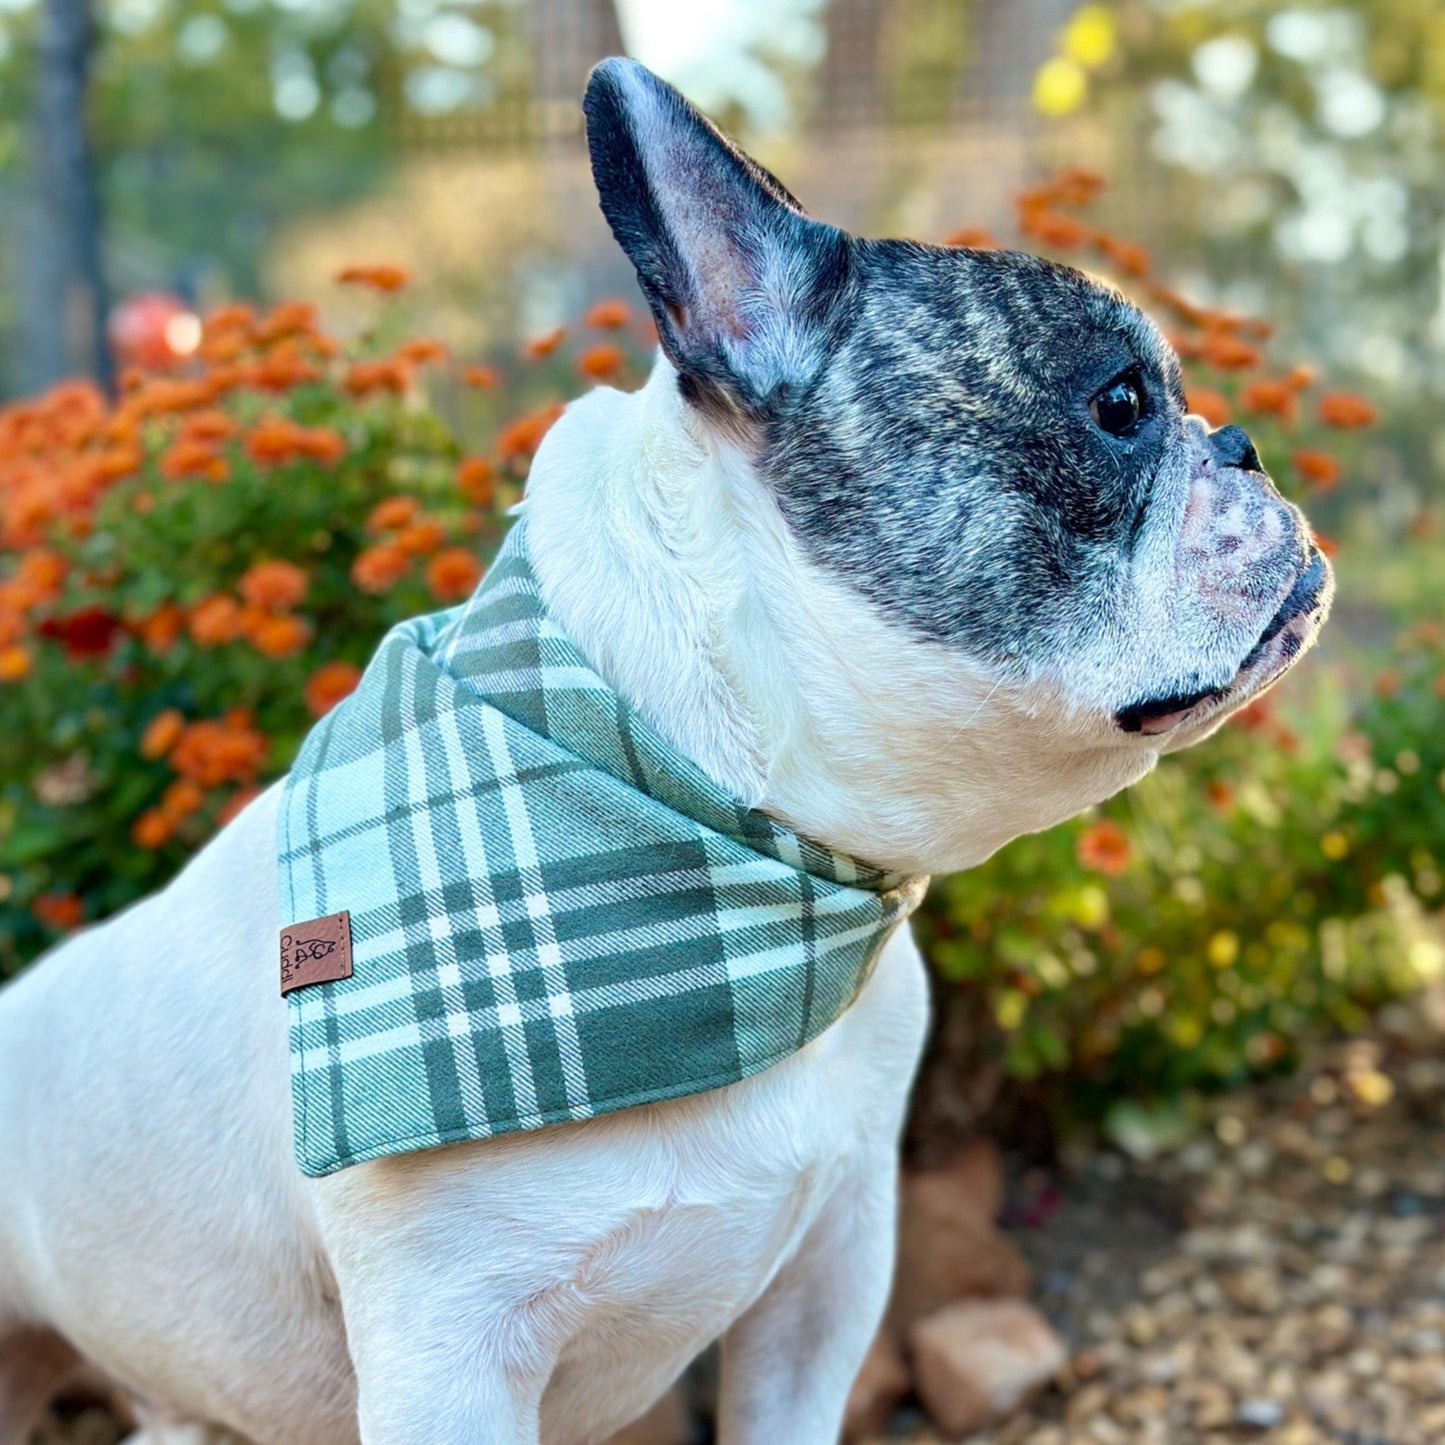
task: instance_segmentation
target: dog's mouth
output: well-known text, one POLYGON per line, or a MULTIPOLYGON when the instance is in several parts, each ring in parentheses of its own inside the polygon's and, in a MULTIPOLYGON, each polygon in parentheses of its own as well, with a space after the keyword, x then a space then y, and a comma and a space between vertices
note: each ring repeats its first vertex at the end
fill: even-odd
POLYGON ((1237 702, 1275 681, 1294 662, 1321 624, 1330 596, 1330 569, 1321 551, 1310 543, 1308 562, 1227 685, 1145 699, 1122 708, 1115 715, 1116 724, 1127 734, 1159 735, 1175 729, 1186 722, 1200 721, 1218 709, 1237 702))

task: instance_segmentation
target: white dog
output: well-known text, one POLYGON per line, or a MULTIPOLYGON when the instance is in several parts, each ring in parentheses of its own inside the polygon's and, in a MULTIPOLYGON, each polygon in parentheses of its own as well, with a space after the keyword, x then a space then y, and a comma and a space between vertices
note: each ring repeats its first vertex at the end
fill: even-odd
MULTIPOLYGON (((664 353, 640 394, 599 390, 568 408, 539 453, 525 503, 530 554, 550 614, 619 694, 714 781, 805 835, 905 874, 971 867, 1018 834, 1051 826, 1142 776, 1163 750, 1197 740, 1284 670, 1314 634, 1330 590, 1327 570, 1237 427, 1211 433, 1183 411, 1175 360, 1155 328, 1119 296, 1075 272, 1018 255, 857 240, 806 218, 785 191, 641 66, 610 60, 594 71, 585 109, 601 202, 656 314, 664 353)), ((373 1160, 313 1180, 293 1158, 286 1008, 276 989, 278 784, 229 826, 164 892, 70 941, 0 994, 0 1443, 16 1445, 57 1382, 82 1361, 134 1395, 150 1442, 241 1436, 262 1445, 595 1442, 641 1414, 710 1340, 723 1339, 720 1437, 730 1445, 827 1445, 837 1437, 846 1394, 883 1309, 892 1267, 897 1136, 926 1024, 925 974, 905 928, 892 934, 855 1002, 829 1030, 775 1066, 731 1086, 599 1117, 373 1160)))

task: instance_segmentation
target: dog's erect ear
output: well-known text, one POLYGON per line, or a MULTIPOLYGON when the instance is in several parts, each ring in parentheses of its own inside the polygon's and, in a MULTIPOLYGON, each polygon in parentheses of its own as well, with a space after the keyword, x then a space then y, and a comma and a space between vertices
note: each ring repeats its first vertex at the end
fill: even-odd
POLYGON ((843 318, 850 267, 850 245, 844 233, 810 219, 777 180, 738 149, 674 89, 637 62, 611 57, 591 72, 584 102, 592 169, 605 216, 616 238, 634 264, 655 319, 663 348, 680 373, 685 394, 703 404, 720 402, 753 417, 762 417, 792 388, 804 385, 815 375, 843 318))

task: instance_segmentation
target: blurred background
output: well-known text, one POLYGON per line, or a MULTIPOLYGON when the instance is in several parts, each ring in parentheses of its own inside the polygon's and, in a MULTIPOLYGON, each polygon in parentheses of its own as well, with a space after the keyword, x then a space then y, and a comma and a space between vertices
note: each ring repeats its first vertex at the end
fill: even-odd
MULTIPOLYGON (((557 405, 593 382, 638 383, 650 340, 632 278, 598 214, 582 148, 579 95, 596 58, 625 51, 677 84, 777 173, 815 214, 863 233, 1039 250, 1111 277, 1158 317, 1185 358, 1191 404, 1214 423, 1238 419, 1336 558, 1340 598, 1320 651, 1260 706, 1114 803, 934 887, 920 925, 935 980, 936 1025, 908 1128, 899 1290, 854 1402, 852 1438, 1114 1441, 1434 1442, 1445 1437, 1445 543, 1441 534, 1445 380, 1445 11, 1436 0, 688 0, 0 0, 0 485, 0 977, 162 881, 289 759, 312 719, 346 693, 385 625, 470 591, 557 405)), ((707 1438, 707 1372, 689 1383, 637 1441, 670 1445, 707 1438)), ((55 1416, 48 1439, 113 1439, 120 1426, 83 1397, 55 1416)))

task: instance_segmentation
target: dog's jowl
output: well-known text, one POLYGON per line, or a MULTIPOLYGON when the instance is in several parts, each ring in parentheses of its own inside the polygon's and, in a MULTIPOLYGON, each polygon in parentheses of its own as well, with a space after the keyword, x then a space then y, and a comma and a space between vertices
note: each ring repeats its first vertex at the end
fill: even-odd
POLYGON ((470 604, 394 631, 356 695, 317 727, 293 773, 246 809, 162 894, 69 942, 0 995, 0 1445, 20 1445, 34 1409, 81 1364, 133 1394, 151 1441, 237 1434, 260 1445, 573 1445, 600 1440, 645 1410, 702 1348, 722 1338, 721 1438, 733 1445, 829 1445, 889 1289, 898 1131, 926 1023, 924 973, 904 920, 930 872, 972 866, 1018 833, 1050 826, 1141 777, 1164 751, 1197 741, 1299 659, 1329 604, 1329 569, 1237 427, 1212 432, 1185 411, 1175 357, 1148 318, 1094 279, 1024 255, 861 240, 807 217, 785 189, 640 65, 608 60, 592 74, 584 107, 600 203, 657 320, 661 355, 640 393, 599 389, 571 406, 544 441, 505 554, 470 604), (153 946, 160 936, 204 940, 183 964, 153 946))

